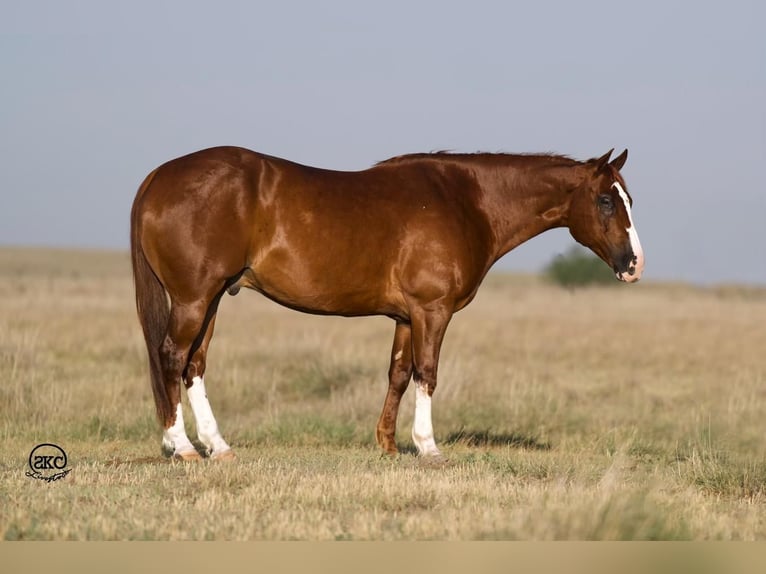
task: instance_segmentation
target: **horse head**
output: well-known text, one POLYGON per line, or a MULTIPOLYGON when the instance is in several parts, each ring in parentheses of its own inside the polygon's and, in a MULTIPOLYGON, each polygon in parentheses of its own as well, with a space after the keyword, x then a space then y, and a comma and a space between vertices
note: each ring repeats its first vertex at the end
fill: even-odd
POLYGON ((584 177, 573 193, 569 209, 569 229, 575 240, 589 248, 611 267, 619 280, 631 283, 640 280, 644 265, 644 256, 631 213, 632 201, 620 172, 627 158, 627 148, 623 153, 610 161, 612 150, 600 157, 583 163, 584 177))

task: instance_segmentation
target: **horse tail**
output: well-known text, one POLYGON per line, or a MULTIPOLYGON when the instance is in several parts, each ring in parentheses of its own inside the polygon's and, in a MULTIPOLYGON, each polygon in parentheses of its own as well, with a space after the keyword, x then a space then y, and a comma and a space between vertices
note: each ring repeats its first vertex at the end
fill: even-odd
POLYGON ((151 382, 157 414, 161 424, 165 425, 173 419, 174 414, 163 379, 160 350, 166 334, 170 312, 165 289, 146 259, 140 237, 140 205, 142 197, 155 175, 157 169, 148 175, 139 188, 131 210, 131 256, 137 312, 141 325, 148 353, 151 382))

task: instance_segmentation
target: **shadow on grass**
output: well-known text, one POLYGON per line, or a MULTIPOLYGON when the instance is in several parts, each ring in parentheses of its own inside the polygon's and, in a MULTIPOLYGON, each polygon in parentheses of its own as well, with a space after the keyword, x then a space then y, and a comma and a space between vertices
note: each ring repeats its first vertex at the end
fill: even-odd
MULTIPOLYGON (((448 434, 443 444, 450 445, 460 444, 471 447, 515 447, 532 450, 543 451, 548 451, 552 449, 552 445, 548 442, 539 441, 535 437, 527 436, 516 433, 494 433, 489 430, 470 430, 463 429, 448 434)), ((407 455, 418 456, 418 451, 414 444, 410 443, 402 444, 397 442, 397 447, 400 455, 407 455)))
POLYGON ((549 442, 543 442, 538 440, 534 437, 522 435, 517 433, 494 433, 489 430, 470 430, 462 429, 448 435, 444 443, 451 445, 460 444, 474 447, 497 446, 505 446, 518 447, 531 450, 550 451, 552 447, 549 442))

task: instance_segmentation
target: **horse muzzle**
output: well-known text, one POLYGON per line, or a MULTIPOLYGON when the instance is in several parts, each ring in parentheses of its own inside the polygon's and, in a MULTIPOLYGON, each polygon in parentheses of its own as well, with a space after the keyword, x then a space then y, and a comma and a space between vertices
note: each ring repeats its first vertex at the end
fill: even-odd
POLYGON ((620 259, 620 265, 615 265, 613 268, 616 276, 618 280, 629 283, 637 282, 641 277, 644 267, 644 259, 642 251, 639 248, 638 253, 629 252, 630 254, 620 259))

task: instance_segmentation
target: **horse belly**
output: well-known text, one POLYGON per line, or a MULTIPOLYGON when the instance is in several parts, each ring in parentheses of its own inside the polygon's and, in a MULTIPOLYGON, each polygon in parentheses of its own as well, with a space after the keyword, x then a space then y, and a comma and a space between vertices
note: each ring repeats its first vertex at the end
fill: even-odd
POLYGON ((392 285, 390 267, 372 254, 368 257, 345 258, 338 253, 328 252, 311 256, 298 256, 285 249, 276 248, 252 266, 242 279, 245 286, 258 290, 268 297, 288 307, 311 313, 353 316, 380 314, 400 314, 404 308, 404 299, 396 285, 392 285))

